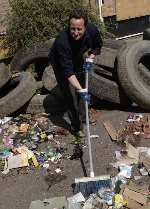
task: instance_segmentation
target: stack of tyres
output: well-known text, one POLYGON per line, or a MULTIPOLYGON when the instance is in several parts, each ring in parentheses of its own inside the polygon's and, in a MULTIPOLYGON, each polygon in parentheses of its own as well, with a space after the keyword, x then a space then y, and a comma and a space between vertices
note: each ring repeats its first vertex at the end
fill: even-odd
MULTIPOLYGON (((149 109, 149 103, 146 98, 150 98, 149 95, 145 89, 149 89, 149 65, 148 61, 149 53, 149 43, 144 41, 137 41, 129 44, 125 41, 113 40, 105 40, 100 55, 96 56, 92 70, 89 74, 89 93, 98 99, 110 101, 111 102, 124 105, 128 105, 134 102, 140 106, 149 109), (135 85, 132 85, 134 76, 137 81, 140 75, 142 75, 139 82, 143 84, 143 89, 141 91, 137 90, 135 85), (142 92, 147 96, 142 98, 142 102, 136 98, 141 96, 142 92), (133 63, 135 63, 138 65, 134 67, 133 63), (138 92, 135 96, 133 92, 138 92), (141 80, 141 78, 145 79, 141 82, 141 80), (130 73, 128 72, 130 68, 130 73)), ((42 111, 49 112, 60 112, 65 111, 66 107, 56 82, 52 67, 51 65, 48 65, 48 54, 55 39, 52 39, 43 44, 36 44, 28 48, 22 49, 17 52, 12 60, 10 67, 11 72, 18 72, 27 71, 30 65, 38 66, 38 82, 36 82, 36 88, 40 88, 45 89, 44 93, 36 94, 32 97, 28 103, 27 112, 30 113, 38 113, 42 111)))
POLYGON ((150 28, 147 28, 143 33, 143 40, 150 40, 150 28))
POLYGON ((57 86, 56 80, 51 66, 48 66, 48 54, 55 39, 51 39, 44 43, 42 43, 34 44, 34 45, 28 48, 23 48, 17 51, 10 64, 10 69, 12 73, 27 71, 32 67, 36 68, 36 70, 37 76, 35 73, 36 84, 36 88, 39 89, 45 89, 43 94, 43 91, 39 92, 32 97, 28 103, 26 107, 26 112, 29 113, 38 113, 43 112, 50 113, 61 112, 65 110, 66 108, 64 101, 61 95, 57 86))
POLYGON ((28 102, 33 95, 36 91, 36 84, 35 80, 31 74, 32 73, 25 72, 21 73, 14 78, 13 78, 9 69, 4 63, 1 63, 0 66, 0 117, 7 116, 15 112, 28 102))
POLYGON ((89 75, 89 90, 91 94, 98 98, 102 100, 104 100, 118 104, 125 105, 127 105, 131 103, 129 99, 126 95, 126 94, 120 85, 119 85, 117 73, 117 57, 122 51, 126 46, 126 42, 122 40, 116 40, 110 39, 112 40, 105 40, 103 46, 101 50, 101 54, 97 56, 96 57, 94 63, 93 68, 90 74, 89 75))
MULTIPOLYGON (((36 113, 42 111, 48 112, 63 111, 66 109, 65 102, 64 102, 56 82, 54 74, 51 65, 48 66, 48 54, 55 39, 51 39, 45 43, 40 44, 36 44, 28 48, 25 48, 18 51, 13 58, 10 66, 11 72, 18 72, 27 71, 30 65, 38 66, 38 78, 37 87, 37 89, 40 84, 40 89, 42 87, 47 90, 41 94, 34 95, 28 104, 27 111, 29 113, 36 113)), ((95 97, 93 98, 102 99, 119 104, 128 104, 128 100, 120 86, 119 86, 117 81, 116 64, 116 59, 118 52, 124 46, 125 42, 123 41, 109 40, 105 40, 99 56, 97 56, 94 62, 93 70, 89 76, 89 92, 95 97)))
POLYGON ((146 40, 142 40, 130 45, 129 45, 121 52, 123 53, 118 54, 117 61, 118 59, 118 69, 117 67, 118 76, 120 84, 130 99, 134 102, 139 106, 145 109, 150 110, 150 41, 146 40))

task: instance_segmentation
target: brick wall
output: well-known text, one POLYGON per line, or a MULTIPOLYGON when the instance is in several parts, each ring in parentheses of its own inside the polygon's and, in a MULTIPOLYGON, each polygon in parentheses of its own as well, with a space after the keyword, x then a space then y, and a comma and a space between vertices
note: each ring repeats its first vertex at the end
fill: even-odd
POLYGON ((7 12, 9 9, 9 5, 8 0, 0 0, 0 32, 4 32, 6 27, 6 25, 2 25, 1 22, 4 18, 6 16, 7 12))

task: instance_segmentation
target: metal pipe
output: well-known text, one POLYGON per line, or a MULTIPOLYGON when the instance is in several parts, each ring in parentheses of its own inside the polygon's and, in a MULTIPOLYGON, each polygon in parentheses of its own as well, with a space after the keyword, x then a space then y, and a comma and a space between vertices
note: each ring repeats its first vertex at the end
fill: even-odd
POLYGON ((143 35, 143 32, 139 32, 141 33, 138 33, 130 35, 125 36, 121 37, 115 39, 117 40, 120 40, 132 37, 143 35))
POLYGON ((103 5, 102 0, 97 0, 98 5, 99 17, 102 23, 103 22, 104 22, 102 15, 102 3, 103 5))

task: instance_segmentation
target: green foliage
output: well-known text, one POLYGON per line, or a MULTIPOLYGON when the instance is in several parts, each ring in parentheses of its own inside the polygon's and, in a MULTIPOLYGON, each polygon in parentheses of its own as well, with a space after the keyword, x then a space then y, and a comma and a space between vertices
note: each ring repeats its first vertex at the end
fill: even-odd
POLYGON ((11 10, 7 18, 8 22, 7 24, 8 26, 7 31, 8 37, 8 41, 13 47, 15 49, 26 46, 29 46, 37 42, 43 42, 51 38, 55 37, 57 33, 66 27, 68 23, 68 17, 71 11, 76 8, 82 8, 88 15, 90 22, 93 22, 101 28, 102 33, 106 31, 102 28, 100 22, 96 18, 96 14, 88 8, 83 8, 82 4, 82 0, 9 0, 10 2, 11 10))

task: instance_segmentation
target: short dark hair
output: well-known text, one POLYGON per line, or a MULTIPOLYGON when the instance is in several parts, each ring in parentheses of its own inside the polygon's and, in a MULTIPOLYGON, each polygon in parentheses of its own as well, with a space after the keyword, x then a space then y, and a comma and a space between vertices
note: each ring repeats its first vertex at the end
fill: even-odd
POLYGON ((69 17, 69 22, 70 24, 70 20, 73 18, 77 19, 81 19, 81 17, 84 21, 85 26, 87 26, 88 20, 87 15, 85 11, 81 9, 76 9, 72 11, 69 17))

